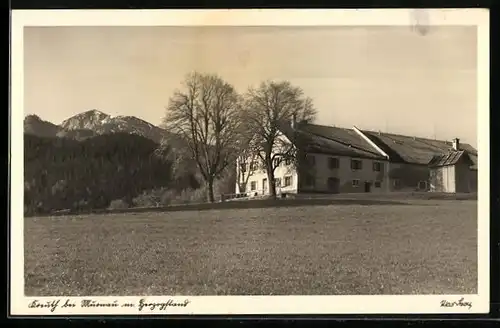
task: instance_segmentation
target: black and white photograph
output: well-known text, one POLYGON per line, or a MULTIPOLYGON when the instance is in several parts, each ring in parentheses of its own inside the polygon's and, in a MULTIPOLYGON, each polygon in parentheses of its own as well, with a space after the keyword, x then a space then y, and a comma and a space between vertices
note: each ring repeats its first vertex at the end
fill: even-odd
POLYGON ((489 104, 489 11, 479 9, 331 10, 282 10, 237 10, 72 11, 14 11, 12 33, 11 188, 11 308, 14 314, 32 315, 111 314, 201 314, 484 313, 489 311, 489 104))

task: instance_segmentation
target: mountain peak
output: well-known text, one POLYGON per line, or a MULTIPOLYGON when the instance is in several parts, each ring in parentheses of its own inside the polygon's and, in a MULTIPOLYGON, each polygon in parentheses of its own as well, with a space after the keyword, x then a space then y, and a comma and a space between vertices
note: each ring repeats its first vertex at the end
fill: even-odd
POLYGON ((93 109, 86 111, 80 114, 87 114, 102 115, 109 116, 109 115, 103 112, 96 109, 93 109))
POLYGON ((39 116, 34 114, 30 114, 25 117, 24 122, 24 129, 25 133, 29 134, 36 135, 43 137, 55 137, 60 129, 58 126, 50 122, 43 120, 39 116))
POLYGON ((25 116, 24 120, 27 121, 33 120, 42 121, 42 120, 38 115, 34 114, 30 114, 25 116))
POLYGON ((150 139, 158 143, 163 139, 165 132, 166 131, 148 122, 134 116, 126 116, 120 115, 116 116, 112 116, 96 109, 91 109, 73 116, 65 120, 58 126, 44 121, 35 115, 30 115, 25 118, 25 131, 31 131, 32 134, 38 134, 37 131, 42 129, 47 131, 44 135, 81 139, 97 135, 113 133, 125 133, 139 135, 150 139))
POLYGON ((67 119, 62 122, 61 127, 68 130, 93 129, 102 124, 102 121, 110 117, 109 115, 98 110, 92 109, 79 114, 73 116, 67 119))

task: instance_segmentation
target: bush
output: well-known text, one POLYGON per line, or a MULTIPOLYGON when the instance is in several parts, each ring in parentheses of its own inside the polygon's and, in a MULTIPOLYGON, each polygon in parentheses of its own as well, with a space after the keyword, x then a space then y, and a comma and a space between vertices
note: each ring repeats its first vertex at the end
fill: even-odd
POLYGON ((156 207, 160 205, 163 205, 161 199, 162 194, 165 192, 165 188, 160 188, 162 189, 157 189, 153 190, 145 191, 141 194, 133 199, 132 201, 135 207, 156 207))
POLYGON ((196 189, 191 191, 189 195, 191 201, 194 202, 200 203, 201 202, 206 202, 207 200, 207 189, 203 187, 196 189))
POLYGON ((180 192, 176 192, 172 190, 167 191, 162 195, 161 200, 162 204, 169 205, 174 205, 196 203, 206 202, 206 192, 205 188, 192 189, 188 188, 183 190, 180 192))
POLYGON ((206 188, 202 188, 193 189, 189 188, 180 191, 164 188, 146 191, 133 199, 134 206, 141 207, 151 207, 173 205, 196 203, 200 203, 205 202, 207 193, 206 188))
POLYGON ((119 199, 111 201, 109 206, 108 209, 124 209, 129 207, 129 206, 125 201, 121 199, 119 199))
POLYGON ((174 200, 177 196, 178 193, 174 190, 168 190, 164 192, 163 192, 161 196, 160 197, 160 203, 165 206, 168 205, 172 204, 172 200, 174 200))

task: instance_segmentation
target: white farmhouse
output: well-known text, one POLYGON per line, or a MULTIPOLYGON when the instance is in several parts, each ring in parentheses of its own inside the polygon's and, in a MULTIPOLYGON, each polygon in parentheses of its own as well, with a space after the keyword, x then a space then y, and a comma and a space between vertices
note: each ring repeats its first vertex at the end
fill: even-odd
MULTIPOLYGON (((452 142, 362 130, 355 127, 349 129, 293 121, 280 127, 280 141, 294 146, 304 160, 298 161, 296 165, 291 161, 277 159, 275 175, 277 193, 344 193, 406 191, 430 191, 430 174, 433 159, 437 156, 445 154, 457 147, 457 142, 452 142)), ((268 177, 263 163, 254 155, 238 162, 237 173, 236 193, 243 193, 252 196, 269 194, 268 177)), ((469 181, 468 188, 463 188, 468 192, 475 192, 477 183, 477 151, 468 144, 460 144, 460 149, 466 152, 471 160, 471 166, 463 172, 465 180, 469 181)))

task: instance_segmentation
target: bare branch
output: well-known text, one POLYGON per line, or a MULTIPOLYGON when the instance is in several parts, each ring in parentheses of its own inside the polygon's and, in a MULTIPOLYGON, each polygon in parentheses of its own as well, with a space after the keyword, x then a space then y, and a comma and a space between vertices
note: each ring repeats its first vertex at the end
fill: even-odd
POLYGON ((195 73, 188 75, 183 83, 184 91, 176 91, 170 99, 164 120, 165 125, 170 131, 182 135, 187 141, 190 152, 209 188, 209 200, 214 202, 213 189, 213 182, 223 173, 225 169, 237 155, 238 146, 234 142, 238 140, 239 124, 240 98, 233 87, 216 75, 195 73))
POLYGON ((272 81, 266 81, 260 84, 258 88, 249 88, 245 96, 244 107, 245 117, 245 123, 253 134, 253 144, 252 149, 263 162, 267 172, 269 185, 272 195, 275 196, 274 177, 274 171, 277 166, 275 163, 275 158, 289 159, 297 154, 292 139, 292 144, 285 144, 280 137, 281 133, 281 129, 284 124, 288 124, 294 116, 299 120, 306 120, 310 121, 314 120, 316 114, 311 97, 305 97, 302 89, 292 85, 287 81, 278 82, 272 81))

